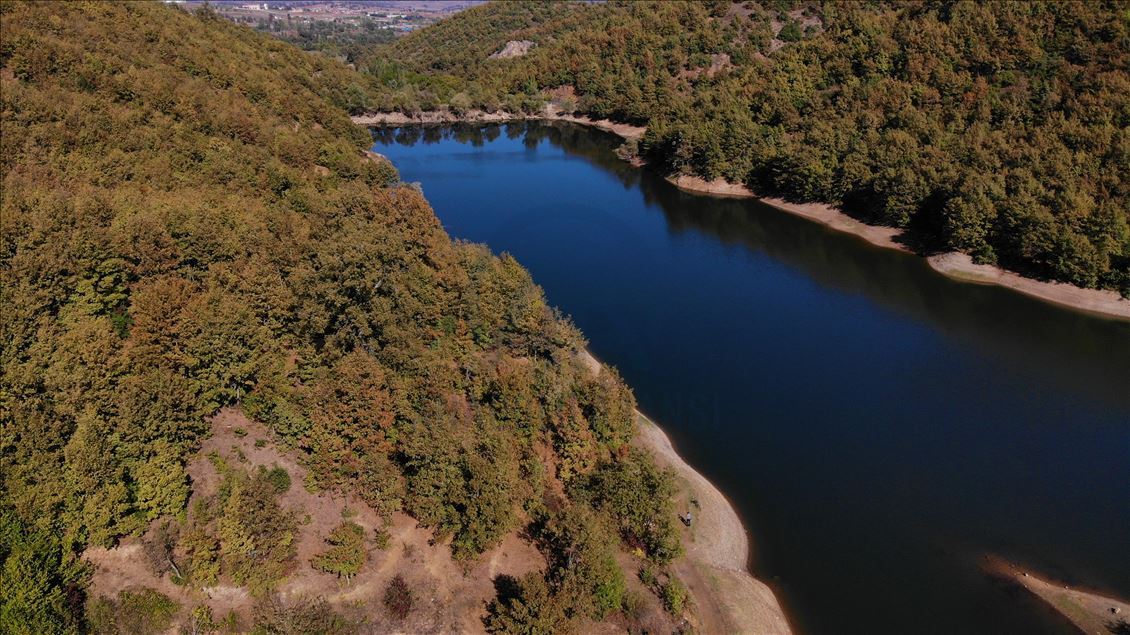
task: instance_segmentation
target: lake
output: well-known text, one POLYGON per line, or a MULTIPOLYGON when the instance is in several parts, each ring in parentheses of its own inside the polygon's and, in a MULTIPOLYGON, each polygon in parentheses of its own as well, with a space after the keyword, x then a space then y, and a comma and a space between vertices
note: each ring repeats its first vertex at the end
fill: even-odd
POLYGON ((882 249, 756 202, 683 194, 654 173, 617 160, 615 136, 569 124, 522 124, 374 130, 375 150, 391 158, 405 181, 418 182, 450 235, 515 255, 544 289, 550 302, 575 319, 597 357, 616 366, 634 390, 641 410, 663 426, 681 454, 731 498, 753 536, 752 572, 773 586, 795 627, 804 635, 855 633, 1069 633, 1074 631, 1027 595, 988 579, 978 566, 984 553, 997 554, 1061 579, 1130 597, 1130 325, 1061 310, 1001 288, 964 284, 937 275, 918 256, 882 249))

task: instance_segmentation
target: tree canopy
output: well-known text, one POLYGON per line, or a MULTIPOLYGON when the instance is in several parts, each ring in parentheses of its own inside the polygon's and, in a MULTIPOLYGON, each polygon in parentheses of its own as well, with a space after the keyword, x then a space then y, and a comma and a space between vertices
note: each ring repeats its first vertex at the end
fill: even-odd
POLYGON ((756 192, 836 205, 866 221, 905 229, 909 240, 923 251, 960 250, 980 262, 997 263, 1027 275, 1130 293, 1130 28, 1122 2, 1006 1, 857 2, 852 0, 764 0, 760 1, 559 3, 497 2, 472 8, 374 51, 361 67, 378 81, 377 109, 411 111, 436 107, 535 110, 549 98, 579 112, 648 126, 639 151, 662 170, 746 184, 756 192), (525 57, 490 59, 509 40, 528 40, 536 44, 525 57))
MULTIPOLYGON (((576 329, 547 305, 542 292, 514 259, 450 240, 418 190, 402 184, 390 163, 366 151, 372 139, 347 116, 373 94, 376 81, 324 56, 307 53, 201 10, 192 13, 158 3, 5 3, 0 8, 0 176, 0 299, 0 503, 3 624, 27 623, 36 632, 74 632, 84 625, 82 550, 139 535, 160 522, 155 559, 183 584, 239 584, 264 597, 261 620, 289 619, 291 608, 271 605, 269 590, 298 563, 292 543, 296 518, 278 502, 290 479, 216 462, 223 480, 216 494, 193 493, 185 469, 219 407, 237 406, 269 427, 278 442, 302 458, 314 488, 356 493, 383 515, 403 509, 450 543, 454 557, 468 561, 539 516, 547 505, 569 505, 550 481, 578 482, 622 458, 631 435, 632 392, 610 371, 594 379, 575 359, 583 340, 576 329)), ((353 528, 342 526, 319 565, 347 576, 362 564, 353 528)), ((154 596, 136 595, 94 603, 100 624, 127 624, 135 600, 164 614, 168 608, 154 596)), ((622 526, 615 504, 594 509, 570 527, 622 526)), ((614 610, 615 589, 578 581, 579 596, 598 594, 595 605, 614 610)))

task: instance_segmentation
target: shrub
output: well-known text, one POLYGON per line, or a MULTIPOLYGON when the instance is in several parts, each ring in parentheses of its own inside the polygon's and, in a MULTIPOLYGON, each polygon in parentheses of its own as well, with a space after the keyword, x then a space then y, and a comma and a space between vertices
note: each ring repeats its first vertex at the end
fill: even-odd
POLYGON ((677 617, 681 615, 684 609, 688 594, 686 587, 676 578, 671 576, 662 588, 662 598, 666 609, 673 615, 677 617))
POLYGON ((642 583, 650 588, 656 587, 658 583, 657 575, 654 566, 650 563, 644 563, 639 572, 639 578, 642 583))
POLYGON ((624 614, 630 619, 637 620, 641 618, 646 607, 644 595, 637 590, 629 590, 625 595, 622 602, 624 614))
POLYGON ((261 468, 264 477, 270 484, 278 494, 282 494, 288 491, 291 486, 291 478, 287 470, 279 466, 275 466, 270 469, 261 468))
POLYGON ((393 577, 385 591, 383 598, 383 603, 386 608, 393 617, 399 620, 405 619, 413 607, 414 599, 413 593, 401 575, 398 574, 393 577))
MULTIPOLYGON (((216 622, 211 608, 206 605, 202 604, 192 608, 186 621, 181 627, 181 633, 210 633, 220 629, 221 625, 216 622)), ((228 616, 234 616, 234 612, 228 616)))
POLYGON ((803 36, 803 33, 798 22, 790 19, 783 27, 778 34, 779 39, 786 42, 795 42, 801 40, 803 36))
POLYGON ((499 576, 495 581, 497 596, 490 604, 484 623, 489 633, 511 635, 552 635, 571 630, 571 620, 543 576, 535 571, 518 580, 510 576, 499 576))
POLYGON ((101 635, 153 635, 166 631, 179 608, 178 604, 163 594, 147 587, 120 591, 116 600, 108 598, 99 598, 92 600, 88 607, 88 614, 92 632, 101 635))
POLYGON ((271 596, 257 603, 253 611, 254 627, 251 632, 255 635, 279 635, 302 634, 333 635, 350 635, 357 632, 357 626, 336 613, 324 599, 299 598, 288 603, 277 596, 271 596))
POLYGON ((384 528, 379 528, 374 531, 374 544, 378 550, 383 550, 387 549, 390 543, 391 536, 389 531, 384 528))

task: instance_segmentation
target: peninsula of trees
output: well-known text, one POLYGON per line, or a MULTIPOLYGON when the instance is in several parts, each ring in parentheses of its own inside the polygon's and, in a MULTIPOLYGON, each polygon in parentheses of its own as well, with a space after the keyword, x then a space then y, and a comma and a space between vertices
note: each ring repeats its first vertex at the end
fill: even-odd
MULTIPOLYGON (((371 137, 351 122, 346 110, 374 96, 372 80, 325 56, 309 53, 222 20, 206 9, 192 13, 158 3, 5 2, 0 9, 0 174, 0 296, 0 631, 7 633, 158 632, 177 616, 194 631, 296 632, 317 623, 317 632, 349 632, 361 623, 317 601, 291 606, 272 592, 299 567, 348 582, 388 540, 344 517, 330 525, 310 560, 296 558, 296 543, 314 510, 293 509, 283 499, 295 490, 349 496, 381 519, 408 513, 466 567, 506 537, 521 534, 546 565, 511 583, 490 604, 485 625, 495 632, 547 632, 628 614, 641 600, 629 592, 622 558, 634 559, 667 587, 680 588, 664 569, 681 551, 670 499, 672 480, 647 453, 629 447, 635 426, 633 394, 611 369, 594 374, 576 358, 584 343, 578 330, 548 307, 541 291, 514 259, 449 239, 418 190, 403 184, 390 163, 366 152, 371 137), (212 616, 207 607, 183 606, 154 589, 128 589, 105 599, 86 593, 94 570, 83 557, 87 551, 141 540, 150 563, 144 574, 189 589, 237 587, 257 602, 253 615, 212 616), (196 460, 216 476, 207 492, 187 472, 220 409, 239 409, 270 435, 196 460), (290 482, 293 471, 248 467, 245 454, 268 444, 297 459, 303 482, 290 482)), ((414 590, 399 576, 383 595, 392 620, 411 613, 414 590)))

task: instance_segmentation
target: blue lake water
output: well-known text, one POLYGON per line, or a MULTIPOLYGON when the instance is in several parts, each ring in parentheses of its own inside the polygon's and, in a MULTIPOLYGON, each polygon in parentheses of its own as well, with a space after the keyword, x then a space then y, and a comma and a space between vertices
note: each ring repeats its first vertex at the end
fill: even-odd
POLYGON ((564 123, 375 130, 375 150, 391 158, 405 181, 418 182, 450 235, 515 255, 556 304, 582 328, 596 357, 617 366, 634 390, 641 409, 663 426, 682 455, 732 499, 753 535, 753 572, 772 585, 801 633, 1072 633, 1037 602, 984 576, 979 561, 986 552, 1004 556, 1062 579, 1130 597, 1130 325, 1074 314, 998 288, 957 283, 936 274, 919 257, 878 248, 752 201, 719 199, 681 193, 655 174, 618 161, 613 136, 564 123))

